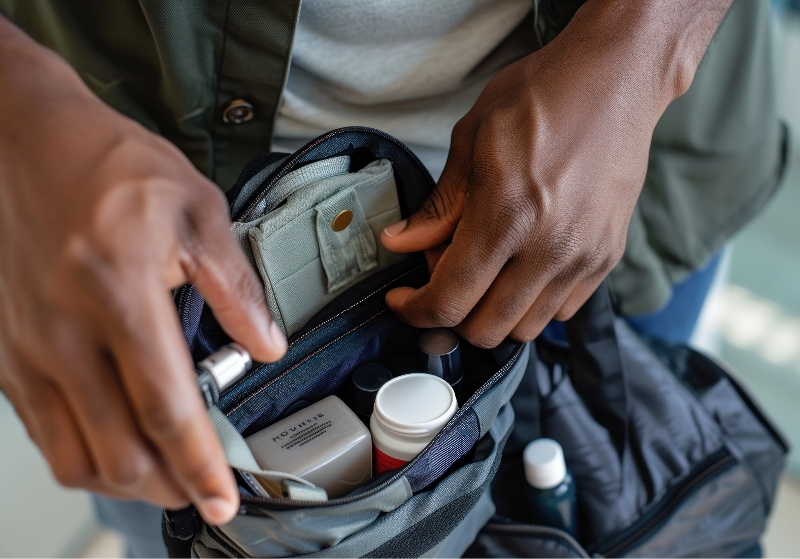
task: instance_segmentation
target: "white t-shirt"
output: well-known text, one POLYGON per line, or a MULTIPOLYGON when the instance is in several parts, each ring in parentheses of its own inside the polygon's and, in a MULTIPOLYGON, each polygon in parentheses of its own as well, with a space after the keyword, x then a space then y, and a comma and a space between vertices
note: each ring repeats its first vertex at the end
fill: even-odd
POLYGON ((445 161, 453 126, 471 107, 487 83, 499 70, 533 50, 533 29, 520 25, 532 7, 531 0, 355 0, 345 2, 327 0, 303 0, 289 75, 276 122, 274 149, 292 151, 311 139, 334 128, 352 125, 370 126, 385 131, 409 145, 437 178, 445 161))

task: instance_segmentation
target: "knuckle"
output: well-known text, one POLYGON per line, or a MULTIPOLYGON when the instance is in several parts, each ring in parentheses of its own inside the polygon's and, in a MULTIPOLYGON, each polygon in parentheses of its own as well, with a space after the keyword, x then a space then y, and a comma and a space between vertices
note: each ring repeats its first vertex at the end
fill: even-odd
POLYGON ((461 323, 469 311, 464 311, 456 302, 450 299, 440 298, 432 303, 427 312, 428 318, 432 323, 442 327, 453 327, 461 323))
POLYGON ((235 273, 231 279, 232 284, 230 294, 231 294, 233 303, 250 306, 255 305, 262 305, 264 301, 264 289, 258 280, 249 268, 244 267, 237 273, 235 273))
POLYGON ((142 429, 146 436, 152 440, 160 442, 169 442, 175 440, 184 432, 187 421, 182 415, 166 402, 159 401, 146 405, 142 411, 140 421, 142 429))
POLYGON ((85 461, 75 459, 71 457, 63 457, 60 459, 51 461, 50 464, 53 475, 58 483, 64 487, 73 488, 85 488, 89 487, 94 477, 94 472, 85 461))
POLYGON ((208 216, 217 219, 222 219, 226 221, 229 219, 229 207, 226 198, 220 189, 210 184, 203 183, 199 187, 193 190, 193 196, 197 210, 201 215, 208 216))
POLYGON ((196 488, 210 487, 214 485, 218 472, 216 462, 209 460, 195 460, 185 465, 181 471, 181 477, 190 485, 196 488))
POLYGON ((515 327, 509 335, 510 338, 521 343, 526 343, 534 340, 539 334, 544 327, 534 324, 519 326, 515 327))
POLYGON ((560 268, 571 267, 581 257, 580 235, 576 228, 570 225, 563 225, 554 229, 548 237, 545 247, 546 258, 549 265, 560 268))
POLYGON ((451 214, 449 209, 456 202, 446 188, 437 187, 431 193, 425 201, 419 213, 425 219, 447 221, 451 214))
POLYGON ((492 329, 485 329, 475 332, 468 332, 463 335, 473 346, 483 349, 492 349, 498 346, 503 341, 504 337, 490 331, 492 329))
POLYGON ((624 254, 626 245, 624 237, 621 241, 614 243, 613 247, 608 256, 606 260, 606 266, 609 271, 621 260, 624 254))
POLYGON ((568 320, 573 317, 579 308, 579 306, 574 304, 570 304, 564 306, 558 310, 554 316, 555 319, 559 321, 564 321, 568 320))
POLYGON ((509 337, 515 341, 521 343, 525 343, 533 341, 537 337, 538 333, 535 334, 530 331, 526 330, 520 331, 513 331, 509 337))
POLYGON ((138 452, 130 452, 122 456, 115 457, 102 471, 102 477, 111 485, 124 490, 134 493, 143 486, 145 482, 152 470, 152 466, 149 460, 138 452))

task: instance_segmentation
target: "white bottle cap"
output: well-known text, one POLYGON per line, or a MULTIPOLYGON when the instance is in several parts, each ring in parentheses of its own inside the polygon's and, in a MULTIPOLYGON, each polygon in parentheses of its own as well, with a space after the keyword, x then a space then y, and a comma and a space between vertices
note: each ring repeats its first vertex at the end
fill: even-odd
POLYGON ((562 448, 558 442, 547 438, 540 438, 529 443, 524 449, 523 456, 525 475, 528 483, 532 486, 539 489, 549 489, 555 487, 564 481, 566 474, 566 466, 562 448))
POLYGON ((439 431, 457 411, 456 397, 452 388, 445 380, 429 374, 414 373, 397 377, 389 381, 380 388, 376 397, 374 411, 377 420, 391 430, 405 435, 416 436, 425 436, 439 431))

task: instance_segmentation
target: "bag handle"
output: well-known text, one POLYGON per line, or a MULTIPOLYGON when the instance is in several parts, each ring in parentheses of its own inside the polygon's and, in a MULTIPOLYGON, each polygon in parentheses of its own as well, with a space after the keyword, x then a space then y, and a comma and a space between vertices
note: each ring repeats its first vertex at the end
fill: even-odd
POLYGON ((570 348, 570 377, 574 387, 600 424, 607 429, 620 455, 625 447, 627 422, 627 391, 624 368, 614 324, 616 318, 606 281, 604 281, 575 315, 565 323, 566 335, 570 348))

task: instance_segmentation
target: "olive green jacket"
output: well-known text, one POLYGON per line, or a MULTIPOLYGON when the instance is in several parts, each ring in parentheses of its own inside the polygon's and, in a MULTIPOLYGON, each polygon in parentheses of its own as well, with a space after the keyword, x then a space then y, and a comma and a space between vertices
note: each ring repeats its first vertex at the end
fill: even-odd
MULTIPOLYGON (((255 156, 270 149, 274 120, 286 79, 300 6, 300 0, 0 0, 0 10, 38 41, 60 53, 103 101, 176 144, 200 170, 225 189, 233 184, 241 168, 255 156), (223 122, 225 108, 239 98, 253 106, 253 119, 243 123, 223 122)), ((646 182, 630 226, 626 252, 609 279, 620 309, 627 315, 653 311, 668 300, 673 284, 707 261, 737 229, 753 216, 776 188, 784 166, 786 136, 775 112, 767 0, 736 0, 708 50, 689 92, 670 106, 655 130, 646 182)), ((581 0, 534 0, 534 32, 542 44, 549 41, 567 24, 581 0)))

